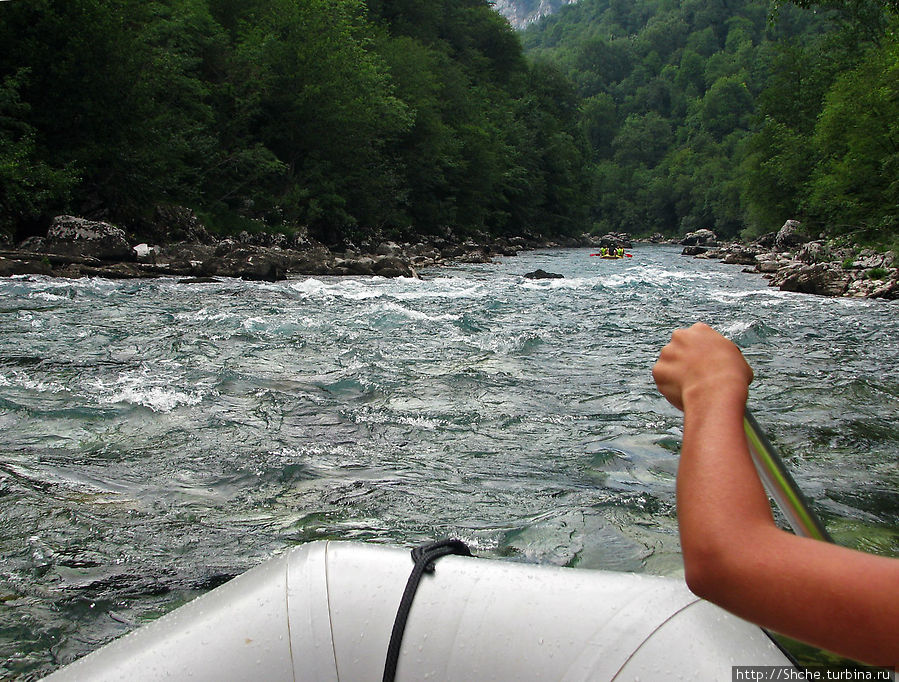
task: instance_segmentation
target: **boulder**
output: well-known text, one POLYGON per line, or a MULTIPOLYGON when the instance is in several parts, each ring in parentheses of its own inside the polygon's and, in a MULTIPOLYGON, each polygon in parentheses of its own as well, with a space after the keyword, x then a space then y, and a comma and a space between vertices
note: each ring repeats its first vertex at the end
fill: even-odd
POLYGON ((72 216, 63 215, 55 217, 45 239, 45 247, 48 252, 67 256, 96 258, 103 261, 133 261, 136 255, 127 240, 124 231, 108 223, 89 220, 72 216))
POLYGON ((393 256, 385 256, 375 260, 373 267, 374 274, 384 277, 417 277, 417 274, 407 261, 401 258, 393 256))
POLYGON ((826 296, 841 296, 845 295, 853 277, 836 264, 830 263, 818 263, 814 264, 798 264, 781 269, 772 277, 771 284, 777 286, 784 291, 807 293, 826 296))
POLYGON ((42 252, 46 251, 46 240, 44 237, 32 236, 24 240, 18 245, 17 250, 27 252, 42 252))
POLYGON ((287 270, 287 264, 282 251, 276 248, 257 247, 239 244, 227 249, 216 248, 214 256, 202 262, 199 267, 200 274, 206 276, 219 276, 240 278, 249 280, 276 281, 286 278, 287 270))
POLYGON ((852 297, 881 298, 892 300, 899 298, 899 269, 875 267, 869 270, 854 270, 850 273, 853 277, 844 295, 852 297))
POLYGON ((807 264, 813 264, 830 260, 828 251, 823 241, 815 240, 802 245, 797 255, 797 260, 807 264))
POLYGON ((785 251, 807 243, 812 240, 804 233, 800 222, 795 220, 787 220, 777 233, 774 241, 774 245, 777 250, 785 251))
POLYGON ((691 246, 686 246, 682 251, 681 255, 690 256, 699 256, 708 253, 708 248, 702 246, 694 245, 691 246))
POLYGON ((769 232, 755 239, 753 243, 760 249, 774 249, 777 232, 769 232))
POLYGON ((868 270, 875 268, 883 268, 888 267, 890 263, 886 254, 878 253, 866 248, 860 252, 852 263, 852 268, 868 270))
POLYGON ((868 296, 872 298, 882 298, 890 300, 895 300, 899 299, 899 269, 895 268, 891 268, 891 273, 889 277, 875 282, 875 287, 869 292, 868 296))
POLYGON ((38 274, 51 275, 53 273, 51 264, 46 260, 33 258, 29 259, 7 258, 0 255, 0 277, 7 277, 15 275, 38 274))
POLYGON ((475 243, 469 241, 461 245, 450 246, 441 250, 441 259, 450 260, 460 263, 476 264, 492 262, 492 258, 486 250, 475 243))
MULTIPOLYGON (((288 272, 296 274, 317 275, 341 274, 333 270, 338 261, 328 249, 320 244, 306 249, 284 251, 283 254, 286 260, 286 265, 288 272)), ((357 256, 347 261, 357 260, 362 257, 357 256)))
POLYGON ((391 241, 383 242, 374 250, 375 255, 384 256, 397 256, 402 255, 404 251, 402 247, 395 242, 391 241))
POLYGON ((722 262, 726 264, 749 265, 756 265, 757 261, 757 252, 754 250, 746 248, 735 248, 728 253, 723 257, 722 262))
POLYGON ((535 271, 524 274, 524 277, 530 279, 557 279, 564 278, 564 276, 560 274, 548 272, 541 269, 534 270, 535 271))
POLYGON ((703 246, 710 247, 717 246, 718 242, 716 234, 710 230, 706 229, 700 229, 689 233, 681 240, 680 244, 684 246, 703 246))
POLYGON ((593 244, 596 246, 608 248, 611 250, 622 248, 631 248, 632 244, 630 236, 625 233, 607 233, 599 239, 597 244, 593 244))
POLYGON ((755 270, 760 273, 767 274, 771 274, 777 272, 789 264, 794 262, 790 260, 785 260, 778 258, 776 254, 760 254, 756 259, 755 270))
POLYGON ((372 276, 375 274, 374 270, 375 258, 370 256, 359 256, 347 258, 338 258, 334 259, 332 269, 329 271, 326 264, 322 263, 319 272, 309 272, 317 268, 306 268, 302 270, 302 274, 326 274, 365 276, 372 276))
POLYGON ((156 263, 157 248, 148 245, 144 242, 133 247, 134 254, 137 261, 143 263, 156 263))
POLYGON ((422 242, 417 243, 417 244, 410 246, 407 252, 410 256, 423 257, 437 259, 440 257, 440 251, 435 245, 422 242))

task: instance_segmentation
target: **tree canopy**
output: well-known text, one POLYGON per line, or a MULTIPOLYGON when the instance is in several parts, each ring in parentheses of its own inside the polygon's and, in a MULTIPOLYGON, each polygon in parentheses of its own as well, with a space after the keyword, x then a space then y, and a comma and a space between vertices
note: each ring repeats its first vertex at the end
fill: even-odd
POLYGON ((587 229, 641 234, 711 228, 726 237, 775 230, 786 218, 798 218, 817 230, 888 242, 897 235, 897 66, 899 55, 896 0, 799 0, 771 4, 757 0, 579 0, 519 34, 484 0, 31 0, 0 4, 0 232, 19 239, 37 230, 56 212, 73 212, 138 227, 161 204, 189 205, 220 230, 305 228, 328 244, 453 231, 458 235, 571 234, 587 229))
POLYGON ((581 126, 590 146, 593 185, 591 215, 597 229, 617 229, 639 234, 656 231, 678 233, 706 226, 725 236, 758 234, 776 229, 788 218, 799 218, 814 228, 834 234, 853 233, 884 242, 896 238, 896 170, 897 34, 896 5, 890 0, 829 0, 820 4, 806 0, 772 5, 754 0, 636 0, 582 0, 529 28, 522 37, 529 57, 554 63, 576 84, 581 103, 581 126))
POLYGON ((183 204, 202 212, 214 228, 259 226, 286 231, 303 225, 326 243, 455 229, 460 233, 563 233, 585 229, 585 144, 580 134, 573 90, 555 69, 531 66, 524 57, 519 37, 485 0, 240 0, 33 0, 0 5, 0 229, 18 238, 62 210, 107 217, 136 226, 160 204, 183 204))

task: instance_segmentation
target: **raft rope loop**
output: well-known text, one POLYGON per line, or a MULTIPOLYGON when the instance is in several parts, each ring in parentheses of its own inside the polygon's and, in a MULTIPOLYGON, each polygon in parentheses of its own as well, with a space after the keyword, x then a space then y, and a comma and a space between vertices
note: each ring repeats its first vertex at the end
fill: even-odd
POLYGON ((444 556, 453 555, 472 556, 471 551, 465 543, 457 539, 446 539, 414 548, 411 553, 414 564, 399 605, 388 648, 383 677, 383 682, 392 682, 395 678, 401 645, 411 606, 423 573, 434 573, 436 560, 444 556))

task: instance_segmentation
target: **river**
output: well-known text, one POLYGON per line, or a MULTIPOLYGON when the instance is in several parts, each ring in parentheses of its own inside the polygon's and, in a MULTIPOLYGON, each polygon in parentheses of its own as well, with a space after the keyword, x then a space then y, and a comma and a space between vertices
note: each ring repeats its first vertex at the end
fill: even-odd
POLYGON ((738 343, 756 371, 749 403, 838 543, 899 556, 899 303, 824 298, 769 289, 762 277, 722 263, 681 257, 676 248, 644 246, 620 262, 601 260, 578 248, 529 252, 488 265, 463 265, 424 272, 424 279, 300 278, 277 283, 75 280, 29 277, 0 281, 0 677, 32 680, 291 546, 323 538, 407 545, 445 536, 461 537, 479 556, 589 568, 681 575, 674 494, 681 416, 656 393, 649 371, 673 329, 704 319, 738 343), (539 267, 565 278, 531 281, 521 276, 539 267))

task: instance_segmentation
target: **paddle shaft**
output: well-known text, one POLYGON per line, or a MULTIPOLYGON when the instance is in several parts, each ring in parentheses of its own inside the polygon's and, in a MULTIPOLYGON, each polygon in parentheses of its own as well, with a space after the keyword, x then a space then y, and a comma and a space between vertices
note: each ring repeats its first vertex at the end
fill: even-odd
POLYGON ((810 508, 800 489, 786 468, 782 459, 748 409, 744 417, 744 426, 751 455, 760 478, 768 493, 774 500, 797 535, 829 542, 834 542, 820 520, 810 508))

